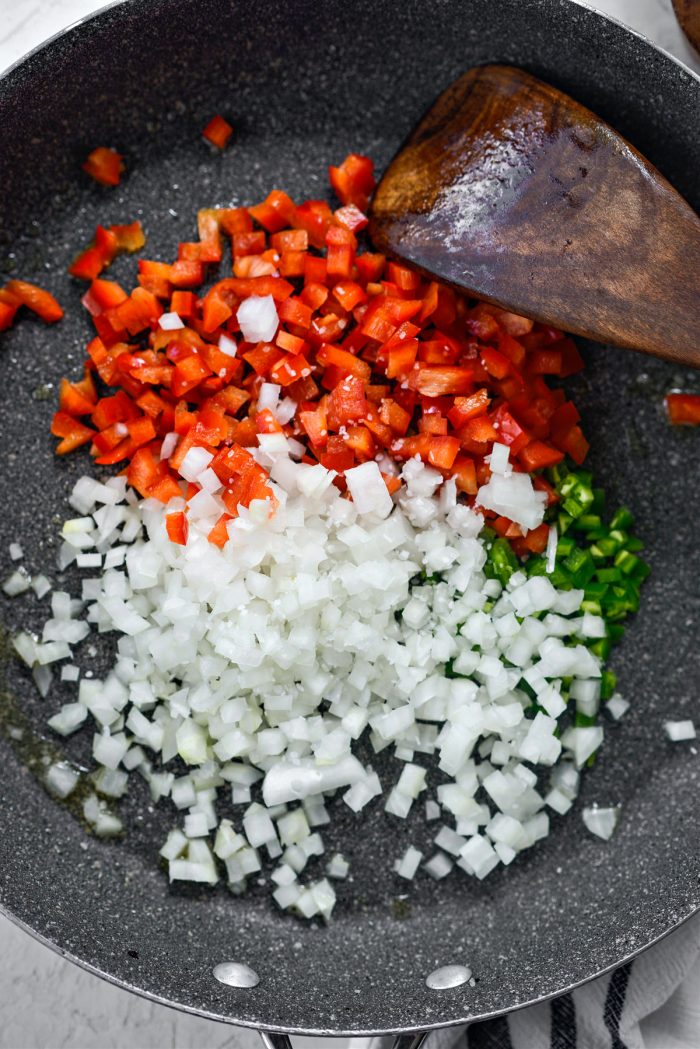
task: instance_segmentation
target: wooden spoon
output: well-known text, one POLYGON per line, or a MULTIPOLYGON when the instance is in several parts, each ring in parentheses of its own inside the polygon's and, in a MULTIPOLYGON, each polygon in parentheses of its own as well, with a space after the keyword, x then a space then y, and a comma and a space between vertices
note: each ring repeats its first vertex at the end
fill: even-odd
POLYGON ((700 218, 651 164, 602 120, 558 90, 517 68, 493 65, 467 71, 440 96, 389 166, 376 191, 371 209, 369 232, 377 248, 478 297, 513 311, 592 339, 639 350, 700 368, 700 218))
POLYGON ((673 4, 677 18, 687 38, 699 53, 700 51, 700 0, 673 0, 673 4))

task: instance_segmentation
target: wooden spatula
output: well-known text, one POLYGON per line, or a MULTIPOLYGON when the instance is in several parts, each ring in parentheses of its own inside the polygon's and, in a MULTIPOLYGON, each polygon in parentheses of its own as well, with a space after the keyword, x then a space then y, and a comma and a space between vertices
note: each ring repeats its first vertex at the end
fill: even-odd
POLYGON ((700 218, 651 164, 601 119, 559 91, 516 67, 490 65, 468 71, 441 95, 389 166, 374 196, 369 231, 377 248, 478 297, 577 334, 700 367, 700 218))
POLYGON ((673 0, 673 6, 679 22, 686 36, 699 53, 700 51, 700 0, 673 0))

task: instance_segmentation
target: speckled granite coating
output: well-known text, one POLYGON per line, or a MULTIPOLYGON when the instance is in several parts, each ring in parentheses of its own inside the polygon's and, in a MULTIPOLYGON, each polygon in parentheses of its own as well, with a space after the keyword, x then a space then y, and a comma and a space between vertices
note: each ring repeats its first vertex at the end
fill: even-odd
MULTIPOLYGON (((587 778, 577 810, 555 823, 552 837, 480 886, 463 877, 409 885, 384 873, 406 844, 427 845, 431 833, 422 822, 388 820, 377 807, 357 819, 341 803, 326 842, 351 860, 353 879, 340 885, 335 921, 325 929, 277 915, 263 887, 241 900, 222 890, 169 889, 156 859, 169 814, 154 810, 145 791, 132 788, 122 810, 131 829, 123 843, 99 843, 47 796, 7 741, 0 741, 0 905, 64 953, 132 989, 213 1017, 271 1028, 331 1033, 408 1029, 472 1019, 548 996, 612 966, 672 928, 700 905, 700 758, 686 745, 668 745, 660 729, 664 717, 696 717, 700 684, 700 555, 696 541, 698 513, 698 434, 671 431, 664 419, 660 395, 674 385, 700 391, 700 377, 621 351, 590 347, 590 370, 570 384, 593 442, 591 461, 612 500, 633 507, 654 569, 639 616, 613 663, 634 709, 608 733, 601 760, 587 778), (577 811, 590 801, 624 804, 620 830, 608 846, 586 835, 577 811), (437 993, 425 988, 425 975, 448 962, 469 964, 477 984, 437 993), (210 971, 225 960, 245 961, 262 977, 257 987, 241 991, 220 985, 210 971)), ((438 92, 469 65, 485 61, 516 62, 567 90, 607 119, 649 156, 697 208, 700 204, 700 83, 669 59, 611 22, 561 0, 408 0, 401 4, 331 0, 272 5, 208 0, 135 0, 101 15, 37 53, 0 82, 0 258, 20 276, 38 280, 57 294, 69 314, 56 329, 23 318, 0 347, 0 475, 5 507, 0 523, 2 574, 9 568, 8 543, 20 539, 29 569, 53 572, 55 516, 66 516, 65 494, 88 460, 54 461, 48 427, 54 404, 35 393, 80 364, 89 327, 79 305, 81 290, 64 272, 77 247, 88 241, 96 222, 145 221, 149 257, 171 259, 177 241, 194 237, 197 206, 253 201, 277 184, 300 196, 325 194, 324 166, 352 149, 372 154, 382 166, 438 92), (112 144, 127 156, 128 176, 117 191, 107 191, 82 178, 77 164, 96 144, 112 144), (230 117, 238 129, 235 144, 222 155, 211 153, 198 132, 217 110, 230 117)), ((13 661, 2 721, 20 723, 20 706, 34 734, 64 698, 60 686, 41 702, 28 676, 13 661)), ((46 613, 32 596, 1 603, 0 616, 7 627, 40 626, 46 613)), ((88 760, 90 735, 83 732, 64 746, 73 760, 88 760)), ((134 274, 134 260, 119 259, 111 276, 134 274)), ((96 675, 107 664, 109 645, 93 661, 96 675)), ((393 774, 388 758, 379 773, 393 774)))

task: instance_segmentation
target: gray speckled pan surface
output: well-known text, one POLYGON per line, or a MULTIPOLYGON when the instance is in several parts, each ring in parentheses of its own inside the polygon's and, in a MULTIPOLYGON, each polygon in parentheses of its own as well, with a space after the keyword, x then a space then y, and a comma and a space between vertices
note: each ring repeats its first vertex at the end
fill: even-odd
MULTIPOLYGON (((123 806, 131 831, 122 843, 99 843, 47 796, 7 740, 0 741, 0 905, 62 952, 134 990, 211 1016, 265 1028, 335 1033, 411 1029, 481 1017, 556 993, 618 963, 669 930, 700 906, 700 758, 688 745, 668 745, 660 728, 664 717, 696 717, 700 682, 700 554, 697 543, 699 434, 671 431, 664 419, 660 395, 674 385, 700 390, 700 377, 624 351, 589 346, 586 375, 571 382, 592 441, 592 463, 611 497, 632 506, 654 570, 642 609, 613 661, 633 710, 609 732, 601 759, 586 779, 580 804, 546 841, 483 885, 458 877, 406 885, 386 872, 407 843, 427 844, 430 832, 420 820, 404 825, 374 809, 357 820, 343 804, 326 843, 351 859, 353 879, 340 886, 336 920, 325 929, 276 914, 263 888, 240 900, 223 891, 170 891, 155 859, 169 817, 137 789, 123 806), (581 827, 580 807, 592 801, 624 805, 620 831, 606 846, 581 827), (436 993, 424 987, 427 972, 451 961, 472 966, 477 985, 436 993), (262 977, 255 989, 227 989, 210 976, 213 965, 230 958, 250 964, 262 977)), ((177 241, 195 236, 194 211, 203 204, 252 202, 277 185, 300 197, 325 193, 324 167, 352 150, 370 153, 382 167, 435 95, 463 69, 486 60, 517 63, 558 85, 601 114, 652 159, 697 209, 700 202, 700 81, 639 38, 567 0, 463 0, 255 3, 250 0, 134 0, 87 22, 29 58, 0 83, 0 255, 5 266, 52 289, 67 308, 67 318, 54 329, 24 318, 0 344, 1 485, 0 554, 5 573, 9 541, 21 540, 28 568, 54 574, 55 515, 65 515, 65 496, 88 457, 56 462, 48 429, 54 401, 37 399, 36 390, 79 365, 90 329, 65 268, 97 223, 142 219, 148 234, 147 257, 173 258, 177 241), (78 165, 88 150, 101 143, 116 145, 127 157, 128 175, 117 191, 105 191, 82 177, 78 165), (198 132, 217 110, 229 116, 237 127, 236 143, 222 155, 210 153, 198 132)), ((20 706, 34 734, 64 698, 59 687, 41 702, 25 672, 10 663, 3 721, 18 722, 20 706)), ((33 596, 2 602, 1 619, 10 628, 40 626, 45 613, 33 596)), ((87 760, 90 741, 86 732, 65 745, 69 757, 87 760)), ((116 278, 135 272, 135 261, 122 259, 112 268, 116 278)), ((108 652, 107 645, 93 661, 98 674, 108 652)))

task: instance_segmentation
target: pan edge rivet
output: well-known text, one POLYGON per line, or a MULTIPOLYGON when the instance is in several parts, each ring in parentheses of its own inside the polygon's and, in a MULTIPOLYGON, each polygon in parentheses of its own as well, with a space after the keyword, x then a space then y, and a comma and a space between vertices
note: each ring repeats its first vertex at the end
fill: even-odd
POLYGON ((426 985, 432 990, 444 990, 456 987, 461 986, 469 981, 471 977, 471 971, 467 966, 456 964, 451 964, 436 969, 428 975, 425 981, 426 985))
POLYGON ((215 966, 213 970, 214 977, 221 983, 232 987, 243 988, 251 988, 256 986, 259 982, 259 976, 253 969, 243 963, 231 962, 224 962, 215 966))

